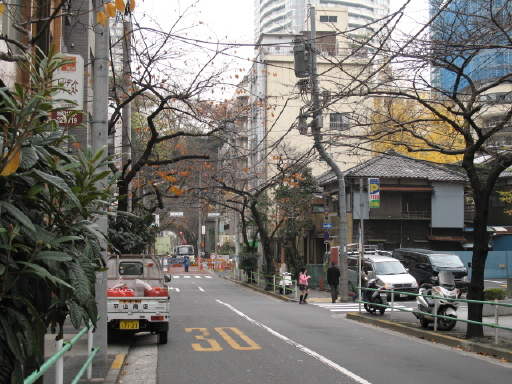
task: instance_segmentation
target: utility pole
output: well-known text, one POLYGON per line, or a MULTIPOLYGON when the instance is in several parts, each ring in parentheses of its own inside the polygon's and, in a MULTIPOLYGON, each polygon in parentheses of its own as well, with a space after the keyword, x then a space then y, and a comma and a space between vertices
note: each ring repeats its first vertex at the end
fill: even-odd
MULTIPOLYGON (((94 69, 93 78, 93 85, 94 89, 91 128, 91 146, 94 153, 108 144, 108 106, 109 66, 108 46, 109 44, 109 25, 104 27, 97 23, 94 28, 95 34, 95 52, 93 64, 94 69)), ((101 317, 98 322, 98 326, 94 334, 95 344, 100 348, 95 358, 107 364, 107 287, 106 272, 98 272, 97 275, 95 288, 96 292, 96 300, 98 304, 98 312, 101 317)), ((101 233, 107 236, 108 222, 106 216, 100 216, 96 222, 101 233)), ((103 241, 101 245, 104 250, 101 254, 105 262, 107 258, 106 243, 103 241)), ((101 171, 106 171, 107 167, 105 165, 101 171)), ((96 12, 104 7, 98 7, 96 12)))
MULTIPOLYGON (((312 102, 309 112, 311 112, 312 120, 310 125, 314 140, 314 146, 322 158, 330 167, 337 177, 338 183, 339 224, 338 231, 339 247, 339 264, 341 275, 340 280, 340 287, 341 301, 349 301, 348 292, 348 271, 347 238, 346 201, 344 176, 338 165, 326 151, 323 144, 323 139, 320 131, 323 126, 323 108, 320 102, 320 97, 318 81, 318 70, 316 44, 316 13, 314 7, 310 7, 311 35, 309 46, 309 56, 307 53, 308 47, 302 46, 298 44, 294 47, 295 65, 295 73, 297 77, 310 77, 312 102)), ((305 118, 310 116, 301 114, 299 117, 299 131, 303 134, 307 133, 307 125, 305 118)))
POLYGON ((198 212, 198 226, 197 247, 198 272, 199 271, 201 270, 201 255, 202 233, 202 203, 201 176, 201 172, 199 175, 199 188, 198 207, 199 205, 198 212))
MULTIPOLYGON (((132 32, 131 13, 123 17, 127 18, 123 20, 123 35, 122 39, 123 49, 123 66, 122 73, 123 77, 122 81, 123 87, 123 98, 128 98, 132 86, 131 67, 131 50, 132 32)), ((122 167, 127 166, 132 157, 131 148, 131 103, 128 103, 123 106, 122 111, 122 167)), ((128 197, 127 211, 132 213, 132 199, 128 197)), ((128 195, 131 195, 132 189, 132 184, 130 183, 127 190, 128 195)), ((128 173, 131 169, 127 168, 124 172, 128 173)))

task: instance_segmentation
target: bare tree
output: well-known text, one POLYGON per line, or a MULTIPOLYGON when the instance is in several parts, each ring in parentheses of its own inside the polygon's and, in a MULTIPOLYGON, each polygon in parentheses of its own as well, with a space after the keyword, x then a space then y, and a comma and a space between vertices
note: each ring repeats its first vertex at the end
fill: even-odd
MULTIPOLYGON (((236 119, 239 112, 233 108, 228 108, 228 102, 215 95, 230 87, 226 71, 230 70, 232 47, 190 38, 193 26, 187 24, 186 17, 188 10, 169 18, 172 22, 163 26, 157 20, 145 14, 139 15, 135 12, 130 19, 131 27, 122 34, 118 41, 113 40, 113 51, 128 38, 130 42, 131 74, 113 65, 111 100, 112 113, 109 125, 109 134, 115 134, 116 123, 123 118, 122 110, 128 105, 132 104, 132 123, 136 125, 133 131, 137 137, 127 144, 132 147, 131 157, 121 164, 122 177, 118 184, 120 195, 130 196, 130 184, 135 180, 144 168, 156 169, 160 172, 169 172, 181 168, 177 164, 181 162, 191 165, 190 160, 209 159, 212 148, 198 144, 200 138, 215 137, 226 129, 227 123, 236 119), (130 82, 124 81, 128 75, 130 82), (134 148, 135 140, 138 147, 134 148)), ((162 177, 146 178, 156 181, 151 187, 145 189, 145 193, 153 194, 159 208, 163 209, 163 198, 180 196, 181 185, 169 182, 161 183, 162 177)), ((119 211, 127 211, 129 204, 127 198, 119 204, 119 211)), ((190 189, 188 184, 181 191, 190 189)))
MULTIPOLYGON (((485 262, 488 254, 488 210, 491 193, 500 174, 512 164, 512 152, 506 149, 511 142, 511 126, 512 108, 510 102, 512 73, 511 56, 512 5, 508 2, 497 1, 450 0, 432 2, 430 17, 411 34, 402 33, 397 26, 410 2, 405 3, 404 8, 385 18, 385 25, 359 44, 366 49, 372 63, 365 76, 353 77, 350 85, 339 90, 332 100, 345 100, 350 96, 366 97, 375 101, 372 108, 359 109, 351 116, 364 132, 344 132, 348 137, 359 138, 360 148, 372 149, 377 144, 385 143, 410 152, 430 152, 453 157, 454 161, 462 159, 460 164, 468 179, 475 207, 473 221, 474 228, 473 267, 472 278, 467 298, 471 300, 483 300, 485 262)), ((469 303, 468 320, 482 322, 482 304, 469 303)), ((468 338, 484 335, 482 325, 469 323, 466 334, 468 338)), ((342 59, 340 64, 352 58, 342 59)))
MULTIPOLYGON (((299 206, 304 207, 304 196, 292 193, 290 189, 300 189, 303 183, 306 166, 311 159, 313 151, 303 154, 297 152, 283 145, 279 145, 274 148, 272 159, 267 159, 266 178, 256 174, 257 167, 251 168, 233 166, 233 159, 229 160, 225 159, 218 168, 218 172, 212 176, 212 191, 219 191, 211 197, 218 204, 238 212, 241 218, 243 239, 246 249, 255 252, 254 243, 250 240, 260 239, 267 276, 273 275, 275 271, 276 256, 272 250, 272 242, 276 241, 279 231, 288 220, 296 218, 300 210, 299 206)), ((308 185, 304 189, 304 195, 310 195, 315 185, 308 180, 308 185)), ((273 289, 268 284, 267 289, 273 289)), ((270 277, 266 281, 270 283, 270 277)))

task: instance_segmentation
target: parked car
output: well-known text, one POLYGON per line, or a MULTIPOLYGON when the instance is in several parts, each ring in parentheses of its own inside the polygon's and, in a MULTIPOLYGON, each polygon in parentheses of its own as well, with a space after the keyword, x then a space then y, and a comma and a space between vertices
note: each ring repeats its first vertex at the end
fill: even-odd
MULTIPOLYGON (((369 279, 377 278, 377 285, 383 286, 387 290, 393 289, 399 292, 407 292, 395 294, 395 299, 408 297, 412 299, 415 297, 406 293, 418 294, 418 284, 415 278, 409 274, 403 264, 396 259, 388 256, 384 256, 372 253, 368 254, 364 253, 364 267, 369 279)), ((349 269, 357 271, 358 255, 348 255, 348 261, 349 269)), ((391 294, 388 294, 388 298, 391 299, 391 294)))
POLYGON ((438 281, 438 273, 443 270, 454 273, 456 287, 463 292, 467 292, 469 281, 468 272, 458 255, 448 252, 411 248, 401 248, 393 251, 393 257, 402 262, 416 280, 420 286, 425 283, 437 285, 438 281))

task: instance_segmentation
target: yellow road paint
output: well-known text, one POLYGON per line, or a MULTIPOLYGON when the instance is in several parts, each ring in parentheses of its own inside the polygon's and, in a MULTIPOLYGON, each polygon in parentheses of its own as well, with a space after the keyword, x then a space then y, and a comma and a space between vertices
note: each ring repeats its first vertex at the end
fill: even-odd
MULTIPOLYGON (((233 327, 216 327, 215 330, 234 350, 258 350, 262 348, 255 342, 238 329, 233 327), (240 345, 227 331, 235 335, 245 342, 247 346, 240 345)), ((223 349, 219 343, 214 339, 210 337, 211 335, 206 328, 185 328, 186 332, 198 331, 202 334, 194 336, 198 340, 204 341, 202 344, 198 343, 192 343, 192 348, 196 351, 222 351, 223 349)))
POLYGON ((217 327, 215 329, 233 349, 238 350, 258 350, 262 348, 251 339, 242 332, 236 328, 230 327, 217 327), (229 330, 239 336, 242 340, 246 342, 249 346, 243 347, 239 344, 230 336, 228 334, 225 330, 229 330))
POLYGON ((205 347, 198 343, 193 343, 192 346, 195 351, 221 351, 222 347, 220 346, 216 340, 209 338, 206 337, 211 335, 210 334, 207 330, 206 328, 185 328, 186 333, 187 332, 191 332, 195 330, 199 331, 203 334, 201 335, 197 335, 195 336, 197 340, 203 340, 207 342, 210 346, 211 347, 205 347))
POLYGON ((111 365, 111 369, 120 369, 123 365, 125 358, 126 355, 124 354, 117 354, 115 358, 111 365))

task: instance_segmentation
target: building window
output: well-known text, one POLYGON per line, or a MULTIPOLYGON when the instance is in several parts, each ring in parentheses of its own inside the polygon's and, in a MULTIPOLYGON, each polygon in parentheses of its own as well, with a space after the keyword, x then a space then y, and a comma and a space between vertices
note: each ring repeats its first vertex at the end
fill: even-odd
POLYGON ((323 213, 324 211, 324 205, 322 204, 313 204, 312 207, 312 212, 315 213, 323 213))
POLYGON ((325 23, 337 23, 337 16, 320 16, 320 22, 325 23))
POLYGON ((349 114, 347 113, 331 113, 330 116, 330 129, 335 130, 346 130, 350 128, 350 123, 349 114))

